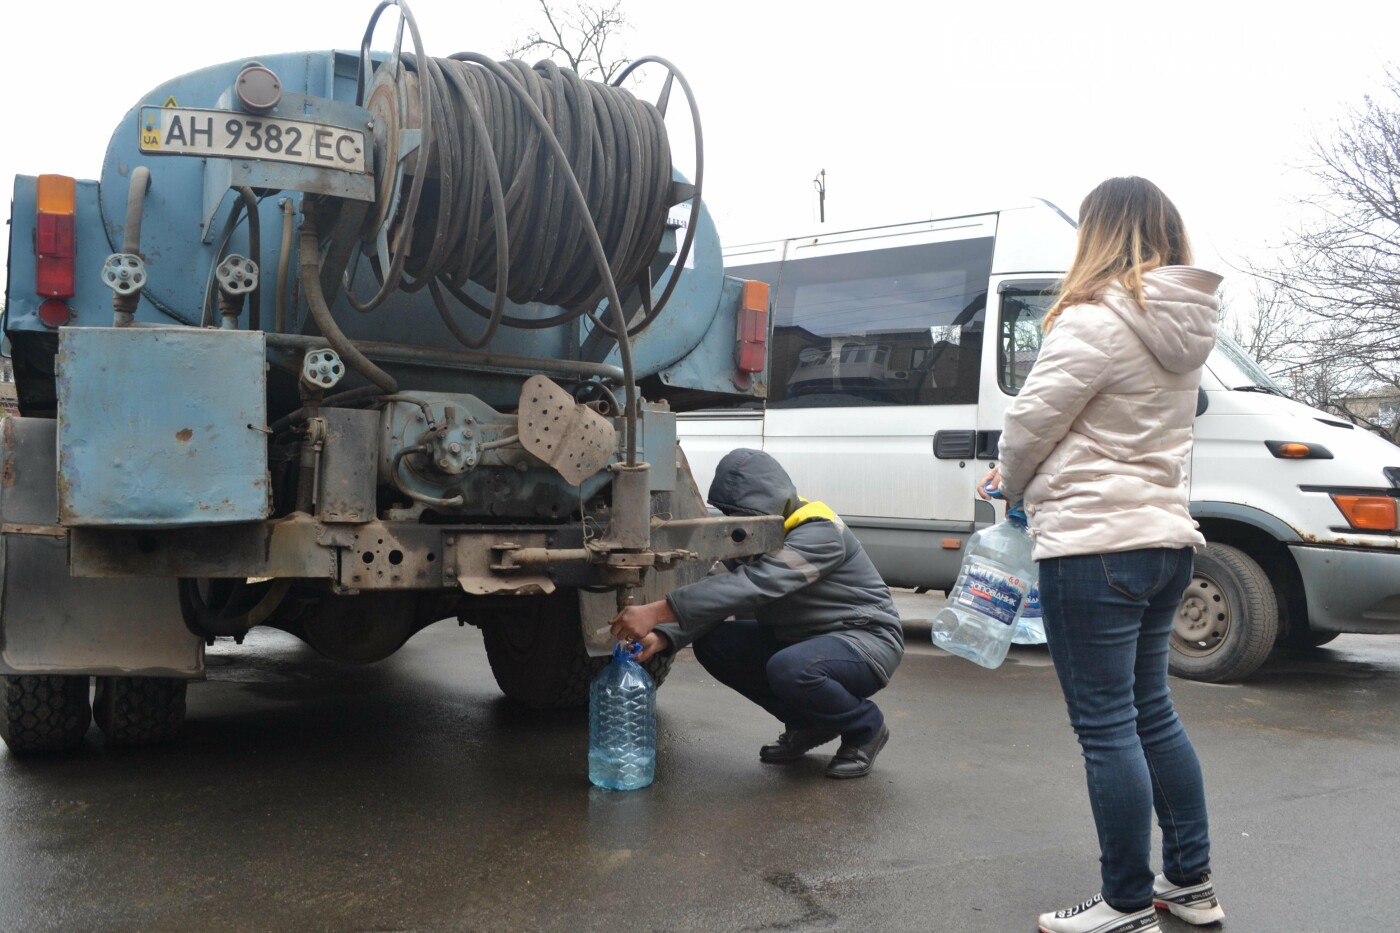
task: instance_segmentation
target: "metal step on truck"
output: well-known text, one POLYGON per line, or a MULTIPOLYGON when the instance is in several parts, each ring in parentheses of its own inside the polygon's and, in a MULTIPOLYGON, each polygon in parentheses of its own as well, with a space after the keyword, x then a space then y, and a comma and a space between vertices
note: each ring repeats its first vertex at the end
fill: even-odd
MULTIPOLYGON (((188 683, 202 677, 204 647, 266 625, 291 633, 334 660, 363 664, 387 657, 424 626, 450 616, 481 628, 494 677, 507 696, 535 708, 578 705, 612 645, 606 622, 632 599, 650 600, 705 573, 716 559, 762 553, 781 541, 781 518, 709 517, 676 438, 677 409, 762 396, 768 301, 764 284, 725 277, 718 235, 702 202, 703 152, 683 172, 673 164, 666 115, 699 122, 689 84, 664 59, 641 59, 609 87, 547 63, 498 62, 473 52, 430 58, 409 8, 391 0, 375 8, 358 49, 273 55, 210 66, 152 88, 118 122, 96 180, 18 176, 13 193, 5 316, 19 415, 3 419, 0 556, 0 735, 14 753, 74 749, 95 721, 110 746, 165 743, 180 733, 188 683), (652 104, 617 86, 641 66, 654 74, 660 93, 652 104), (389 11, 393 47, 372 52, 377 24, 389 11)), ((659 683, 670 661, 649 661, 659 683)))

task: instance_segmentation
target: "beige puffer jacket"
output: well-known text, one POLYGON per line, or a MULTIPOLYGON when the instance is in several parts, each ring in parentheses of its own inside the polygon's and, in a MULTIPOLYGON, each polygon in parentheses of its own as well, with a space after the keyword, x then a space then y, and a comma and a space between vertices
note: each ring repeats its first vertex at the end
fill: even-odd
POLYGON ((1205 543, 1189 513, 1188 468, 1201 367, 1215 342, 1219 304, 1215 294, 1222 277, 1196 267, 1163 267, 1144 275, 1145 311, 1123 288, 1112 286, 1097 303, 1066 307, 1047 336, 1026 383, 1008 411, 1000 444, 1002 490, 1008 501, 1025 498, 1036 559, 1157 547, 1201 546, 1205 543))

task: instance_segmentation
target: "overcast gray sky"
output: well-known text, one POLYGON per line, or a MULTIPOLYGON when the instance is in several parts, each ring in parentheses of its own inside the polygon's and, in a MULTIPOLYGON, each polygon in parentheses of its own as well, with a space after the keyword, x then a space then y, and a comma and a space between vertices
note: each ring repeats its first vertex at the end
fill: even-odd
MULTIPOLYGON (((1183 211, 1203 262, 1225 273, 1242 255, 1259 257, 1297 216, 1290 203, 1306 191, 1306 179, 1292 168, 1306 159, 1308 139, 1380 86, 1387 63, 1400 59, 1400 2, 1336 0, 1325 4, 1205 3, 915 3, 872 0, 855 3, 626 0, 634 29, 620 37, 630 55, 660 54, 684 70, 699 98, 707 148, 707 198, 727 244, 818 231, 814 176, 826 169, 828 229, 907 221, 1043 196, 1072 213, 1095 183, 1113 174, 1143 174, 1162 186, 1183 211)), ((229 5, 172 0, 123 0, 117 4, 53 1, 8 4, 0 40, 0 75, 12 101, 6 143, 0 150, 0 182, 45 171, 97 178, 108 138, 123 114, 158 83, 205 65, 286 50, 356 47, 374 3, 355 0, 245 0, 229 5)), ((429 55, 469 50, 498 55, 538 20, 536 0, 412 0, 429 55)), ((386 48, 393 37, 383 29, 377 47, 386 48)))

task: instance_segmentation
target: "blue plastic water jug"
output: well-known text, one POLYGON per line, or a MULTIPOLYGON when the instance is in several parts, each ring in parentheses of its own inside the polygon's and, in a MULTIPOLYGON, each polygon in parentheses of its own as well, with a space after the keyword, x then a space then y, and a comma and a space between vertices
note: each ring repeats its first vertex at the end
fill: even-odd
POLYGON ((1024 514, 1014 506, 1005 521, 979 531, 972 536, 955 585, 949 592, 946 604, 934 619, 931 638, 938 647, 988 668, 997 668, 1005 659, 1036 570, 1024 514))
POLYGON ((589 770, 590 782, 600 787, 617 790, 639 789, 653 783, 655 767, 655 684, 645 669, 634 660, 643 649, 636 643, 619 644, 614 647, 612 659, 594 679, 590 687, 589 770))

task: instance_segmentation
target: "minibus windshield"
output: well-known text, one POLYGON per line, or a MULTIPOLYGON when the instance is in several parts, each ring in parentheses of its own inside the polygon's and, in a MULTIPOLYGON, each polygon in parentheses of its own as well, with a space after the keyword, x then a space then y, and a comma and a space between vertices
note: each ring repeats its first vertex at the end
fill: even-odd
POLYGON ((1235 341, 1225 334, 1218 334, 1216 352, 1211 355, 1208 365, 1213 373, 1231 390, 1264 392, 1285 397, 1289 397, 1277 384, 1235 341))

